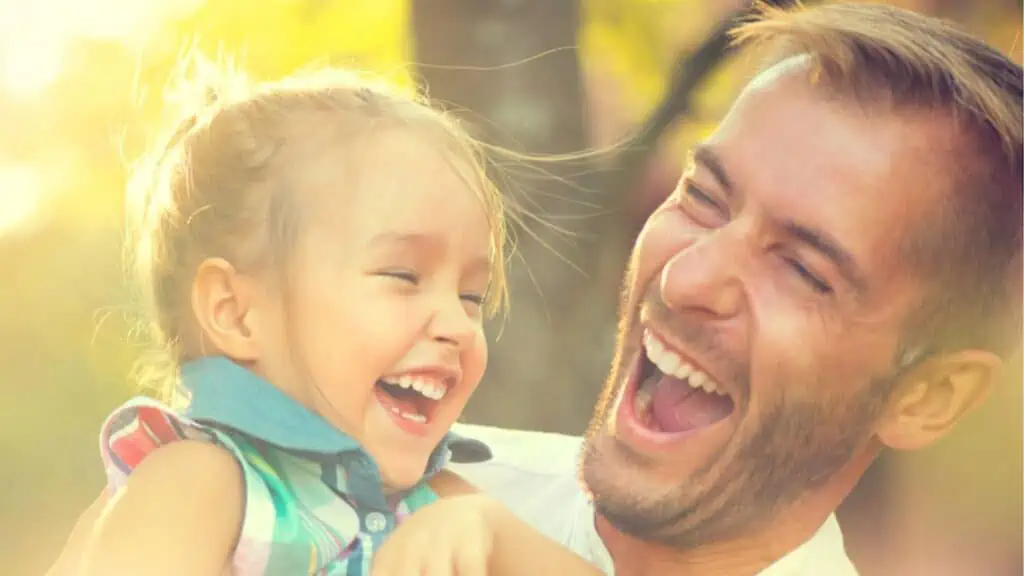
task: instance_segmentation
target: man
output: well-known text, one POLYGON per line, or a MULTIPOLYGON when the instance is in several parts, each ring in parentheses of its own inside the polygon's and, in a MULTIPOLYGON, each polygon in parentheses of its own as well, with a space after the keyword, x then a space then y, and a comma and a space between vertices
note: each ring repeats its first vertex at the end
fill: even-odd
MULTIPOLYGON (((739 29, 739 38, 773 50, 776 58, 747 87, 716 131, 693 151, 689 167, 675 193, 651 216, 637 242, 626 284, 616 360, 585 439, 465 425, 459 432, 484 441, 492 455, 483 462, 453 465, 458 474, 502 501, 538 530, 616 575, 853 575, 833 513, 881 449, 917 449, 944 435, 989 392, 1005 359, 1019 347, 1021 310, 1022 166, 1022 68, 978 41, 926 17, 878 5, 831 5, 792 12, 769 11, 764 19, 739 29)), ((82 518, 62 562, 73 562, 76 547, 103 504, 100 499, 82 518)))
POLYGON ((932 19, 880 5, 834 5, 790 12, 774 11, 737 31, 739 38, 772 50, 774 61, 753 80, 709 139, 695 148, 679 188, 649 219, 635 246, 626 285, 615 363, 584 440, 567 437, 466 426, 459 432, 483 440, 494 452, 490 461, 452 467, 476 486, 499 498, 533 526, 618 576, 671 575, 853 575, 833 513, 882 448, 917 449, 946 434, 966 412, 985 399, 1005 358, 1019 347, 1021 308, 1022 68, 985 45, 932 19))

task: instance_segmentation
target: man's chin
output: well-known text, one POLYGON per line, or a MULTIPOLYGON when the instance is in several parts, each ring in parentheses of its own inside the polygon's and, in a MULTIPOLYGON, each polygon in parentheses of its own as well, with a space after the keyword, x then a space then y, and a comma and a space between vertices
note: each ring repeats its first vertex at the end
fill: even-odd
POLYGON ((680 481, 677 475, 666 479, 667 470, 659 469, 658 463, 635 451, 605 430, 594 433, 587 441, 581 464, 581 478, 588 492, 597 500, 630 502, 636 504, 651 498, 657 499, 661 496, 667 496, 679 487, 680 481))
POLYGON ((606 454, 592 453, 584 459, 582 473, 584 486, 593 503, 595 511, 610 527, 617 531, 637 539, 669 545, 673 544, 672 539, 662 533, 665 527, 674 525, 678 519, 680 503, 670 487, 653 484, 651 478, 642 470, 621 463, 616 457, 608 458, 606 454))

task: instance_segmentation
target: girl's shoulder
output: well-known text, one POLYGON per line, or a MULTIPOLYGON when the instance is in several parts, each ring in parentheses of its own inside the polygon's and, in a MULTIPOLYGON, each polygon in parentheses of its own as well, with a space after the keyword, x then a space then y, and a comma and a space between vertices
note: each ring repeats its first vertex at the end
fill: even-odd
MULTIPOLYGON (((307 569, 313 561, 320 569, 349 564, 350 545, 361 536, 363 518, 326 480, 344 481, 345 474, 326 463, 294 453, 216 422, 194 419, 150 398, 139 397, 132 399, 115 409, 106 420, 100 433, 100 446, 110 494, 116 494, 146 459, 175 445, 205 443, 232 455, 241 476, 242 515, 231 566, 239 574, 262 574, 295 573, 307 569)), ((354 562, 368 562, 368 557, 361 557, 354 562)), ((195 470, 199 476, 206 471, 195 470)))
POLYGON ((237 447, 227 435, 189 419, 164 404, 146 397, 137 397, 129 400, 114 410, 103 423, 100 433, 100 452, 110 489, 115 492, 125 483, 132 472, 148 457, 162 447, 185 440, 217 445, 236 455, 237 447))
POLYGON ((83 570, 88 574, 131 573, 209 573, 231 563, 245 513, 245 491, 242 484, 243 471, 232 451, 217 441, 215 432, 178 415, 169 408, 149 399, 139 398, 130 401, 115 410, 105 422, 101 432, 101 453, 108 477, 109 500, 88 545, 83 551, 83 570))

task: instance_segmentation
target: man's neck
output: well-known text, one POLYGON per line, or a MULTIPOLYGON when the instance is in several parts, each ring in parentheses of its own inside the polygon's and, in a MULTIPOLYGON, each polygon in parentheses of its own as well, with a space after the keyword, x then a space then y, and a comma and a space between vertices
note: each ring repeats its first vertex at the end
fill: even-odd
POLYGON ((680 550, 640 540, 619 531, 598 513, 595 518, 595 528, 613 560, 616 576, 654 576, 664 574, 699 574, 703 576, 755 576, 812 538, 854 487, 870 459, 865 463, 858 463, 837 475, 829 485, 781 512, 764 524, 764 528, 737 538, 712 542, 693 549, 680 550))
POLYGON ((598 514, 594 520, 597 531, 612 557, 616 576, 654 576, 664 574, 696 574, 712 576, 753 576, 770 566, 811 538, 829 516, 825 515, 818 524, 801 526, 773 524, 770 530, 738 539, 714 542, 697 548, 682 551, 640 540, 619 531, 598 514))

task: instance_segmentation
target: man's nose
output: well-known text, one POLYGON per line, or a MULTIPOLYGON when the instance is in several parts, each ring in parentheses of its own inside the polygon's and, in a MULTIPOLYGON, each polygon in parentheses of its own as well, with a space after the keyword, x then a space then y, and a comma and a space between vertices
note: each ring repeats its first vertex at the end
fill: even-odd
POLYGON ((662 299, 669 308, 678 312, 695 312, 722 319, 733 317, 740 313, 745 305, 745 294, 740 270, 746 257, 741 239, 733 237, 724 229, 712 233, 681 250, 668 261, 662 270, 660 280, 660 290, 662 299))

